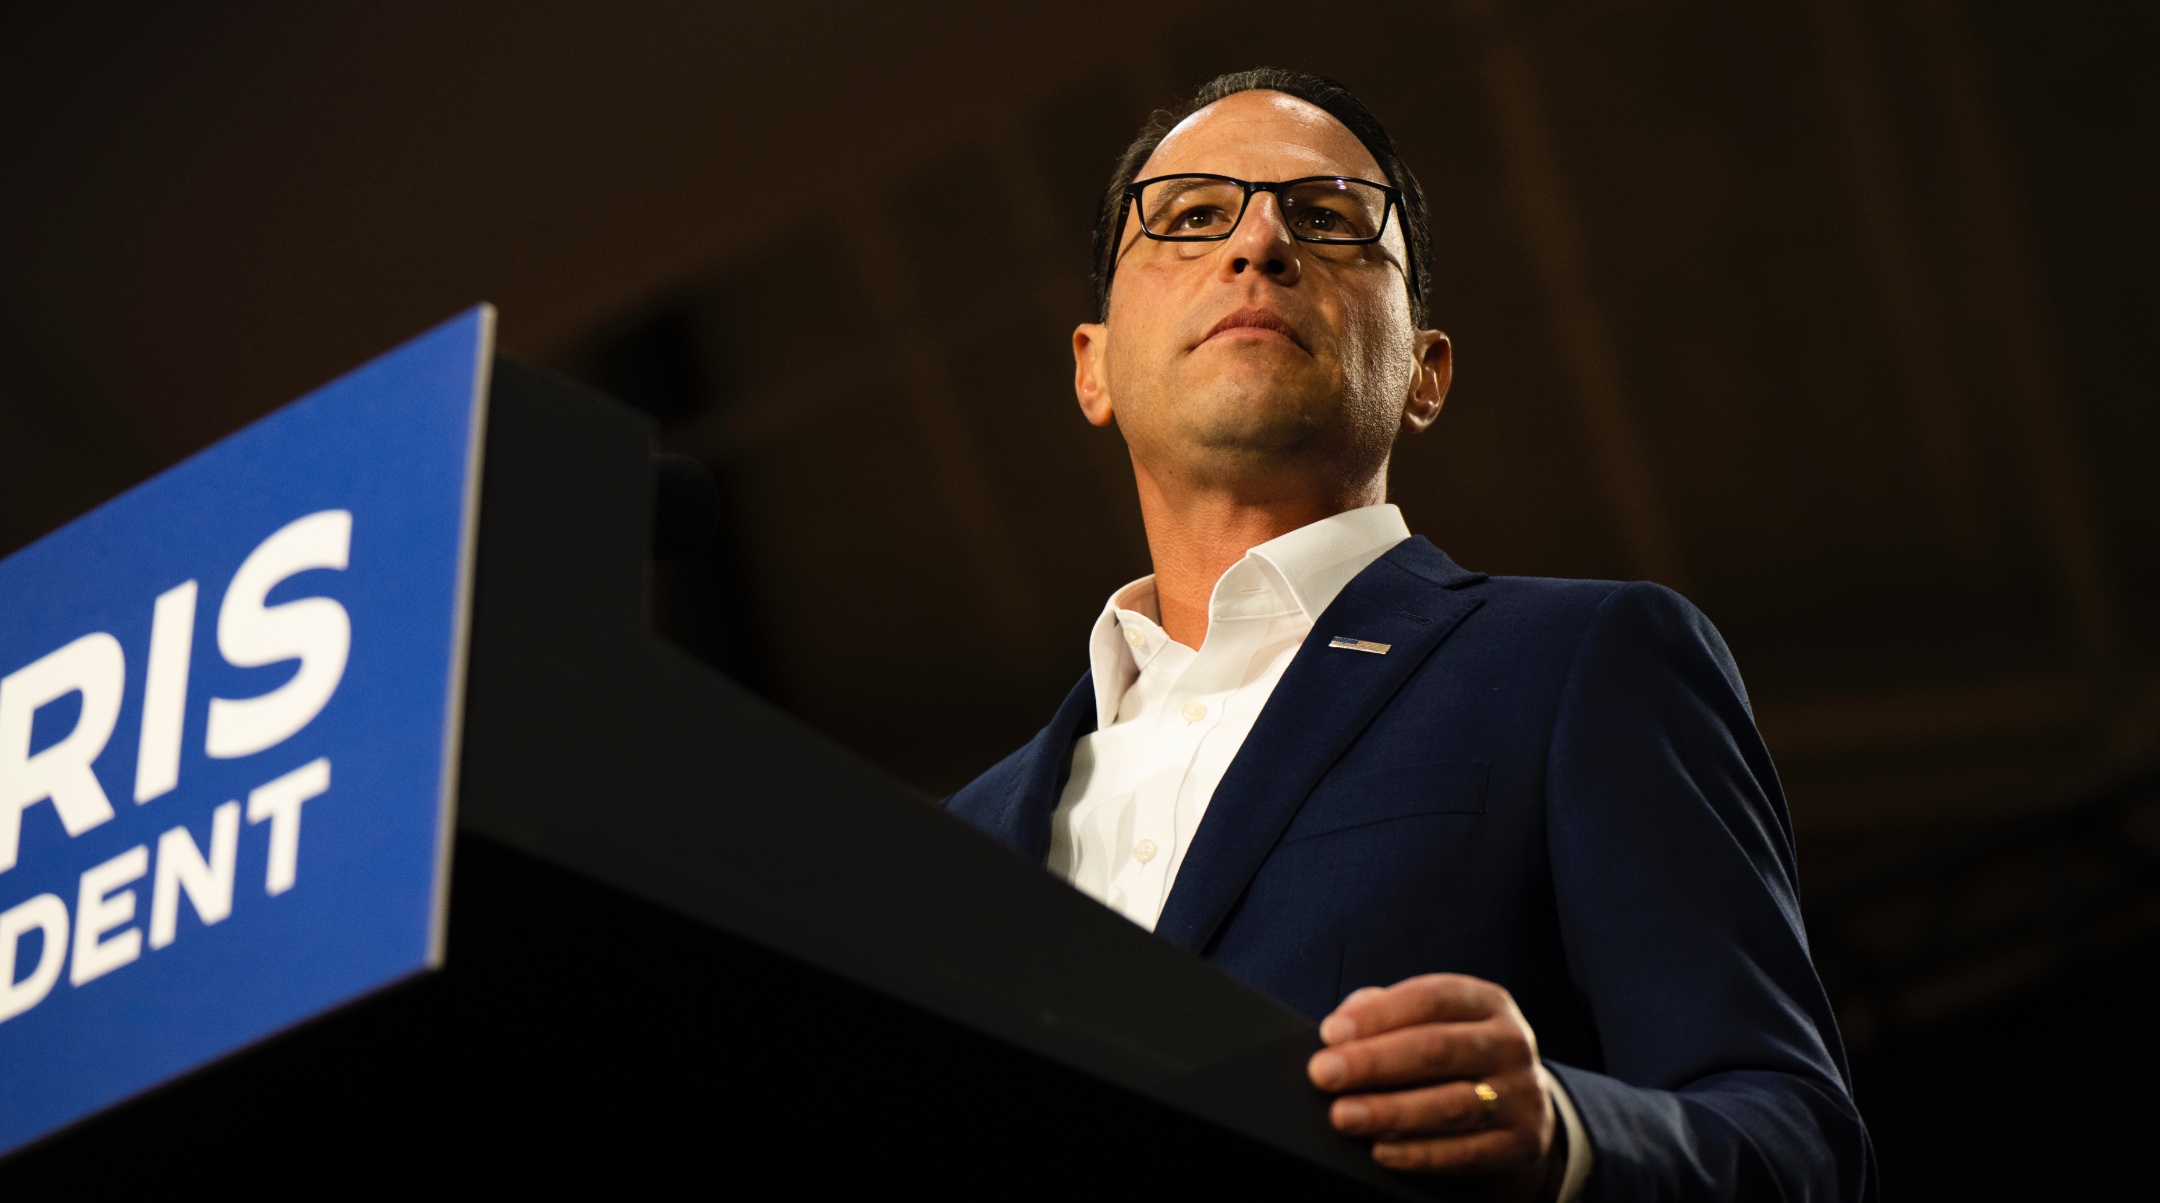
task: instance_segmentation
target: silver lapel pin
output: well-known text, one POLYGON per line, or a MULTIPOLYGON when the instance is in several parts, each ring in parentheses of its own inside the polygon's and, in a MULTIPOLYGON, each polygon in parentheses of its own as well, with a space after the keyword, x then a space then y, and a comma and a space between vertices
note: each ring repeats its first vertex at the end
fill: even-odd
POLYGON ((1332 648, 1339 648, 1383 655, 1390 651, 1392 644, 1339 636, 1332 639, 1328 645, 1332 648))

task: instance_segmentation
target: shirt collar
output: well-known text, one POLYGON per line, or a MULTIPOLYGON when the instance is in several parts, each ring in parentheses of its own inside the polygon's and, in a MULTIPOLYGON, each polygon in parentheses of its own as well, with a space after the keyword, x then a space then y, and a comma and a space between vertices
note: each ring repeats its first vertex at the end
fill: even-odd
POLYGON ((1247 557, 1264 560, 1279 573, 1308 622, 1315 622, 1352 579, 1411 533, 1395 505, 1381 504, 1343 512, 1285 534, 1253 548, 1247 557))
MULTIPOLYGON (((1210 621, 1298 613, 1310 625, 1359 573, 1411 534, 1397 507, 1389 503, 1342 512, 1255 546, 1219 579, 1211 596, 1210 621)), ((1149 574, 1122 587, 1111 595, 1090 636, 1090 656, 1098 708, 1098 729, 1112 725, 1126 693, 1141 670, 1169 641, 1160 627, 1154 577, 1149 574)))

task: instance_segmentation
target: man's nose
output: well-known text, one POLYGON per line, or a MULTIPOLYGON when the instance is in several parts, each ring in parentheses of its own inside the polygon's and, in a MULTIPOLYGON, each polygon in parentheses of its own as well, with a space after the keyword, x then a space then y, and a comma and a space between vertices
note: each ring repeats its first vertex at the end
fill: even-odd
POLYGON ((1277 198, 1271 193, 1260 192, 1254 194, 1225 248, 1224 267, 1232 278, 1256 270, 1284 286, 1295 284, 1300 276, 1299 245, 1291 236, 1277 198))

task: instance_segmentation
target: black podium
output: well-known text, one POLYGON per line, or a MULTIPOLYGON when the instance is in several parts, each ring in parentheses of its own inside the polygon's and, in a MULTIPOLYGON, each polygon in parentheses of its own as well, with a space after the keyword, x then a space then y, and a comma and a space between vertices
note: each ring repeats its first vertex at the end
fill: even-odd
POLYGON ((1301 1067, 1318 1043, 1309 1021, 1119 917, 915 797, 895 780, 651 634, 645 593, 655 505, 650 423, 629 409, 511 360, 497 360, 490 394, 447 967, 328 1016, 63 1133, 0 1164, 0 1189, 160 1184, 302 1194, 550 1186, 804 1194, 906 1190, 1006 1197, 1157 1196, 1174 1189, 1320 1197, 1434 1194, 1375 1167, 1362 1146, 1332 1134, 1301 1067))

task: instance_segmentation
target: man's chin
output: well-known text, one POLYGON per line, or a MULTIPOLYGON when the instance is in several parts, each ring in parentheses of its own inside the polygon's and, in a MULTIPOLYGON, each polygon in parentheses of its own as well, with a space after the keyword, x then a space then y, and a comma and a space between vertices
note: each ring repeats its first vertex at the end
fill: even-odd
POLYGON ((1275 397, 1226 398, 1188 410, 1180 424, 1190 445, 1216 453, 1265 456, 1290 451, 1310 442, 1326 425, 1291 398, 1275 397))
POLYGON ((1194 398, 1205 398, 1226 409, 1303 410, 1325 406, 1326 399, 1341 391, 1342 382, 1301 349, 1288 344, 1244 344, 1213 351, 1212 344, 1205 344, 1181 366, 1177 375, 1185 384, 1181 395, 1194 398))

